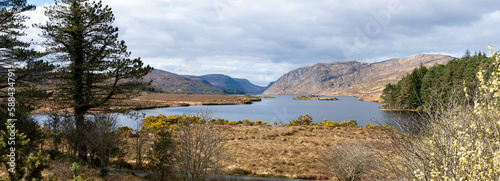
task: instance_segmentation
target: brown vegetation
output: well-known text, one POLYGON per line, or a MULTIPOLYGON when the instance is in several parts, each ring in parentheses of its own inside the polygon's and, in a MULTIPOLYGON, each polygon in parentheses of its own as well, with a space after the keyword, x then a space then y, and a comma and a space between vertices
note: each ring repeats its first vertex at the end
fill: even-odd
MULTIPOLYGON (((132 110, 147 109, 167 107, 176 107, 196 105, 233 105, 244 104, 244 98, 250 101, 245 103, 251 103, 251 101, 257 101, 261 100, 257 97, 245 96, 221 95, 191 94, 177 94, 157 93, 153 93, 143 92, 141 95, 130 100, 114 103, 115 106, 111 107, 111 111, 123 111, 132 110)), ((43 106, 32 112, 33 113, 43 114, 44 113, 52 113, 59 106, 47 103, 42 103, 43 106)), ((71 112, 71 110, 60 110, 57 112, 71 112)), ((93 111, 99 111, 98 109, 93 111)))
MULTIPOLYGON (((313 130, 308 130, 308 126, 304 125, 300 126, 289 126, 275 127, 263 125, 257 125, 253 126, 245 125, 219 125, 221 131, 220 134, 225 143, 226 152, 228 157, 223 162, 223 173, 231 174, 261 176, 303 178, 319 178, 326 179, 332 175, 326 175, 322 168, 321 161, 321 153, 331 147, 345 143, 354 142, 370 145, 378 144, 386 138, 385 133, 379 129, 356 128, 350 127, 327 127, 318 125, 312 126, 313 130)), ((72 163, 68 162, 50 160, 50 167, 42 173, 45 178, 51 177, 60 180, 68 180, 72 178, 70 168, 72 163)), ((90 178, 93 180, 143 180, 129 174, 120 174, 112 172, 104 178, 100 178, 98 169, 91 169, 85 166, 81 166, 82 170, 80 175, 85 179, 90 178)), ((136 169, 132 166, 135 161, 134 154, 135 134, 129 134, 126 138, 128 144, 130 144, 126 158, 127 162, 125 168, 145 170, 145 166, 136 169)), ((154 138, 152 134, 148 134, 144 137, 146 138, 149 146, 154 138)), ((46 145, 50 145, 52 140, 46 140, 46 145)))
POLYGON ((241 169, 246 170, 254 175, 271 176, 283 176, 295 178, 305 178, 307 175, 322 178, 320 175, 324 174, 320 160, 320 154, 329 148, 345 142, 356 142, 364 144, 373 144, 379 142, 385 138, 385 134, 381 131, 377 129, 367 129, 344 127, 333 128, 321 126, 313 126, 313 130, 309 131, 306 126, 291 126, 281 127, 259 126, 248 126, 240 125, 238 126, 228 126, 222 133, 223 137, 228 141, 226 145, 229 152, 229 158, 225 164, 228 171, 241 169))

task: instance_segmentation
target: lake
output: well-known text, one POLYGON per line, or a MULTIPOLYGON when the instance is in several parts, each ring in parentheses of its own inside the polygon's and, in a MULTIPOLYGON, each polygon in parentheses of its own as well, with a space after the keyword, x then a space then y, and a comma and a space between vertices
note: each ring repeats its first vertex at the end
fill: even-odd
MULTIPOLYGON (((155 116, 160 114, 169 115, 179 115, 197 113, 195 112, 210 110, 215 118, 222 118, 231 121, 236 121, 246 119, 254 121, 261 120, 271 125, 275 122, 280 123, 287 123, 295 119, 297 119, 298 115, 303 115, 307 113, 312 117, 314 122, 322 122, 325 118, 329 121, 334 121, 340 123, 341 121, 356 120, 359 125, 363 126, 367 124, 377 124, 375 120, 384 122, 389 113, 385 111, 381 111, 379 107, 383 104, 363 101, 356 101, 354 97, 336 97, 340 100, 335 101, 307 100, 292 100, 293 95, 272 95, 276 98, 263 98, 261 102, 253 102, 252 104, 240 105, 220 105, 200 106, 178 107, 161 108, 145 110, 133 111, 139 113, 143 113, 147 116, 155 116)), ((119 125, 133 127, 137 124, 133 119, 123 115, 119 115, 119 125)), ((46 119, 47 115, 33 115, 38 120, 46 119)))

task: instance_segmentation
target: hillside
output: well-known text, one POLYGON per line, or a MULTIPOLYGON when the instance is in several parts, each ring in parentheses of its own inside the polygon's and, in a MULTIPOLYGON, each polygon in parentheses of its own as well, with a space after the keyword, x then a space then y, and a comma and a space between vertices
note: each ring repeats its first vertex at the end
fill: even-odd
POLYGON ((243 91, 247 94, 258 94, 262 93, 265 89, 265 87, 261 87, 253 84, 249 81, 246 79, 241 79, 233 78, 229 76, 221 74, 208 74, 210 75, 206 75, 200 76, 200 77, 208 81, 209 83, 218 88, 228 89, 239 90, 243 91))
POLYGON ((163 92, 170 93, 175 93, 196 94, 222 94, 224 91, 212 85, 207 81, 202 78, 194 76, 184 75, 179 75, 165 71, 161 70, 153 70, 152 72, 143 77, 145 81, 152 81, 152 85, 155 89, 159 89, 163 92))
POLYGON ((348 61, 325 63, 321 63, 296 69, 285 74, 262 94, 267 94, 312 95, 310 94, 321 95, 350 96, 357 96, 367 98, 378 99, 386 84, 391 83, 395 83, 409 72, 420 65, 429 66, 446 63, 454 58, 450 56, 440 55, 432 55, 424 54, 406 58, 398 59, 393 59, 375 63, 365 63, 354 61, 348 61))
POLYGON ((429 67, 421 67, 412 71, 395 84, 387 85, 383 91, 382 97, 386 107, 393 109, 416 109, 420 107, 424 107, 429 109, 434 108, 433 103, 438 102, 446 105, 451 100, 459 102, 468 102, 471 104, 480 98, 476 98, 479 79, 476 75, 478 71, 483 70, 487 72, 484 75, 488 76, 494 68, 492 66, 493 58, 487 56, 483 53, 473 55, 467 54, 461 58, 450 61, 445 65, 441 65, 429 67), (468 96, 466 98, 464 91, 467 91, 468 96))

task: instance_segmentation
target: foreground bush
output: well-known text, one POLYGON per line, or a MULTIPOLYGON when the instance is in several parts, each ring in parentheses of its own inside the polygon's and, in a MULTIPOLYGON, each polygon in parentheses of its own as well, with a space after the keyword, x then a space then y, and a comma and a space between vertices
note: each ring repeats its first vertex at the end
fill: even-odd
POLYGON ((193 121, 205 122, 205 120, 200 118, 196 116, 188 116, 174 115, 168 116, 168 117, 162 114, 157 115, 159 116, 148 116, 142 120, 142 127, 146 129, 150 129, 157 130, 164 128, 170 128, 172 124, 176 124, 180 122, 193 121))
POLYGON ((174 141, 172 137, 171 132, 165 131, 158 131, 155 136, 155 140, 151 146, 151 148, 148 153, 147 159, 149 160, 149 165, 150 169, 157 172, 161 174, 160 181, 163 181, 167 173, 172 172, 173 162, 173 155, 175 144, 174 146, 174 141))
MULTIPOLYGON (((24 152, 28 147, 30 141, 27 136, 15 129, 15 122, 11 121, 7 121, 6 126, 10 131, 0 131, 0 161, 4 166, 8 173, 9 180, 33 180, 42 179, 42 171, 48 166, 48 162, 49 156, 44 156, 40 150, 36 155, 31 152, 27 158, 24 152)), ((4 180, 1 176, 0 180, 4 180)))
MULTIPOLYGON (((178 136, 174 139, 175 145, 173 154, 176 163, 181 172, 185 177, 186 180, 205 180, 207 179, 219 171, 222 166, 221 162, 224 158, 224 148, 225 142, 220 133, 221 132, 220 127, 210 124, 206 124, 201 121, 195 121, 185 120, 178 123, 177 128, 174 133, 178 136)), ((203 113, 198 113, 197 118, 204 120, 210 120, 210 115, 203 113)))
POLYGON ((350 181, 361 180, 361 177, 367 173, 373 172, 376 168, 377 160, 373 158, 371 150, 364 146, 358 143, 343 143, 326 150, 326 151, 322 153, 321 158, 324 172, 330 175, 337 177, 338 180, 343 181, 350 181))
MULTIPOLYGON (((448 101, 444 103, 437 102, 431 105, 440 109, 426 115, 424 121, 414 122, 406 125, 402 128, 410 133, 405 134, 393 134, 393 148, 395 155, 388 156, 397 158, 398 165, 394 164, 392 168, 396 177, 406 180, 500 180, 500 110, 499 106, 500 96, 500 69, 499 65, 500 59, 499 55, 495 54, 494 70, 491 74, 489 79, 484 79, 484 71, 480 70, 477 74, 479 82, 479 89, 473 106, 464 102, 448 101)), ((466 95, 468 91, 464 88, 466 95)))
POLYGON ((305 125, 311 125, 311 124, 313 121, 312 117, 308 114, 307 113, 303 115, 299 115, 297 119, 296 120, 292 120, 289 124, 288 122, 288 126, 292 126, 305 125))

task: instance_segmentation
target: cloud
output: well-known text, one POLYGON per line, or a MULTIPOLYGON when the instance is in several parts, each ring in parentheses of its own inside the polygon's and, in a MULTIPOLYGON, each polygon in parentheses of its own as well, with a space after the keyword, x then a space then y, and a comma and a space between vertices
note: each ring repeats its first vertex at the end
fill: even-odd
MULTIPOLYGON (((488 42, 492 42, 494 47, 500 47, 500 38, 496 32, 500 27, 500 2, 493 0, 472 1, 462 0, 445 0, 441 1, 421 0, 368 0, 346 1, 318 0, 314 1, 282 0, 265 1, 261 0, 150 0, 144 1, 102 0, 112 8, 116 18, 114 25, 120 28, 120 39, 125 40, 133 56, 140 57, 147 63, 159 68, 176 73, 198 75, 212 73, 223 73, 233 77, 246 78, 255 83, 264 85, 292 69, 321 62, 328 62, 346 60, 356 60, 368 62, 374 62, 392 58, 401 58, 424 53, 433 53, 438 52, 460 57, 468 49, 472 51, 487 51, 488 42)), ((31 14, 33 22, 44 19, 37 17, 43 14, 40 7, 35 13, 31 14)))

